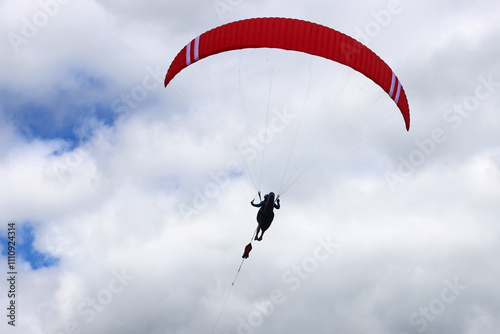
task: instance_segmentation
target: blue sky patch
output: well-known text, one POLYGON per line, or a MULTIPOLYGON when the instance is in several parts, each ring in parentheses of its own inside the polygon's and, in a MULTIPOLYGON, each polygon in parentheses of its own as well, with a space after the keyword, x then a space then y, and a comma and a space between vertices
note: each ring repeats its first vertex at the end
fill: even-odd
MULTIPOLYGON (((16 244, 16 259, 21 259, 24 261, 28 262, 33 270, 37 270, 42 268, 46 268, 58 265, 59 259, 51 256, 48 254, 42 253, 35 249, 34 249, 33 245, 35 238, 35 234, 34 227, 29 223, 16 223, 16 236, 15 240, 16 244)), ((7 247, 2 247, 2 255, 7 257, 7 247)), ((2 235, 3 243, 5 246, 8 244, 6 235, 2 235)))
POLYGON ((88 74, 82 70, 68 70, 65 80, 66 86, 56 82, 60 88, 46 88, 48 93, 42 98, 23 92, 6 89, 0 89, 0 110, 3 114, 4 121, 13 124, 19 133, 30 140, 35 138, 44 140, 61 139, 68 141, 73 146, 77 146, 83 138, 79 138, 79 129, 86 127, 89 120, 93 119, 108 125, 112 124, 118 115, 111 110, 111 100, 106 81, 88 74))

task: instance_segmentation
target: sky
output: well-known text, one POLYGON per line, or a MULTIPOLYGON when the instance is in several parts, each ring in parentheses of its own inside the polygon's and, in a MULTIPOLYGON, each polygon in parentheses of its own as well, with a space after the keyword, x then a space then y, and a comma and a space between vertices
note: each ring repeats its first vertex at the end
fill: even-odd
POLYGON ((442 333, 487 334, 500 332, 499 252, 500 248, 500 113, 500 4, 494 0, 466 1, 361 0, 357 2, 212 0, 164 1, 0 0, 0 265, 3 275, 0 293, 1 333, 57 334, 90 333, 370 333, 391 334, 442 333), (251 17, 290 17, 316 22, 356 38, 377 53, 396 72, 408 96, 412 124, 408 132, 394 102, 371 81, 339 65, 300 54, 265 49, 231 53, 202 60, 183 71, 164 89, 163 78, 174 56, 196 36, 219 25, 251 17), (255 241, 249 258, 242 263, 241 255, 256 226, 256 211, 249 202, 258 199, 257 191, 280 193, 281 207, 261 242, 255 241), (9 238, 15 236, 15 274, 8 268, 9 238), (285 177, 296 168, 298 178, 285 177), (15 303, 15 316, 6 308, 15 303))

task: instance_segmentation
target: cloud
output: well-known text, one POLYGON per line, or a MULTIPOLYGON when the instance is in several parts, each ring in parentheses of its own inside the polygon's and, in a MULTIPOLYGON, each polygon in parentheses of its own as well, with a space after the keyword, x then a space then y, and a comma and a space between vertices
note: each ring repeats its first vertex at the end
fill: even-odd
MULTIPOLYGON (((3 1, 0 12, 3 73, 0 83, 2 123, 0 127, 0 230, 4 236, 9 221, 33 225, 33 250, 59 260, 56 266, 30 267, 19 252, 17 332, 24 333, 121 333, 125 332, 172 333, 211 331, 230 289, 216 332, 256 333, 260 332, 433 333, 491 333, 498 330, 498 228, 499 166, 498 141, 498 25, 494 2, 452 2, 364 1, 355 4, 227 1, 192 2, 92 2, 51 0, 25 2, 3 1), (230 21, 255 16, 289 16, 315 21, 364 39, 398 73, 409 96, 412 127, 408 134, 394 104, 368 81, 317 60, 309 60, 297 55, 263 50, 206 59, 180 74, 168 89, 162 87, 162 75, 177 52, 194 37, 211 28, 230 21), (290 172, 299 160, 307 164, 321 158, 284 192, 275 220, 261 243, 257 242, 232 286, 244 248, 255 230, 257 212, 248 202, 257 196, 256 184, 265 192, 279 188, 287 165, 290 172), (268 64, 275 64, 273 95, 267 114, 270 72, 268 64), (247 118, 241 110, 240 90, 246 96, 247 118), (273 140, 262 146, 263 133, 272 134, 273 140), (265 164, 248 158, 253 155, 265 156, 265 164), (303 104, 306 112, 296 137, 303 104), (319 140, 308 146, 317 133, 319 140)), ((10 301, 3 292, 0 303, 6 306, 10 301)), ((14 330, 3 321, 7 334, 14 330)))

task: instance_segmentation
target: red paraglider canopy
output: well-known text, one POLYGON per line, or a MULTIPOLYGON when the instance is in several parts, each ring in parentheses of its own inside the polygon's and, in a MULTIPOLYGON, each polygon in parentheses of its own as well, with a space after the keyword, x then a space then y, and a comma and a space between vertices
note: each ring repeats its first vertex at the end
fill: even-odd
POLYGON ((204 33, 194 39, 179 52, 170 66, 165 78, 165 87, 182 70, 200 59, 226 51, 249 48, 276 48, 301 52, 325 58, 346 65, 368 77, 383 89, 394 101, 402 113, 407 130, 409 130, 410 122, 409 106, 405 92, 398 78, 388 65, 370 49, 356 40, 336 30, 317 24, 301 20, 285 18, 253 18, 234 22, 215 28, 204 33))

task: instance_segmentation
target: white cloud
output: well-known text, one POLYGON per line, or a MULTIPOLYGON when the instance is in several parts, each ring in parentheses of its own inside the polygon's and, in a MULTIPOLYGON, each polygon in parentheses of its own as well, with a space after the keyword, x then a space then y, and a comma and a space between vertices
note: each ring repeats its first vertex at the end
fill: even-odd
MULTIPOLYGON (((260 332, 433 333, 437 332, 486 333, 498 331, 498 268, 499 231, 497 226, 500 171, 498 148, 498 24, 496 2, 399 2, 401 7, 385 26, 377 14, 395 4, 388 1, 364 1, 355 4, 225 1, 227 12, 217 12, 216 2, 96 2, 47 0, 22 3, 4 1, 0 7, 0 24, 5 32, 0 57, 5 67, 0 83, 3 123, 0 139, 0 223, 3 233, 9 220, 30 221, 35 225, 35 249, 61 258, 57 266, 33 271, 24 263, 19 263, 19 326, 14 329, 2 322, 8 333, 121 333, 125 332, 176 333, 211 331, 241 260, 241 255, 256 226, 256 210, 248 204, 257 194, 234 146, 249 140, 246 135, 229 140, 220 115, 237 113, 240 101, 233 94, 238 79, 220 80, 241 58, 207 59, 182 72, 168 89, 163 89, 157 74, 164 72, 177 52, 193 37, 210 28, 237 19, 256 16, 289 16, 312 20, 353 35, 371 28, 369 45, 397 71, 408 94, 412 116, 411 132, 406 133, 396 108, 365 80, 338 72, 320 62, 311 62, 318 85, 312 90, 297 149, 305 145, 325 115, 314 110, 328 110, 337 99, 349 122, 362 117, 362 126, 345 134, 317 165, 282 196, 282 207, 262 242, 257 243, 239 275, 215 332, 260 332), (121 116, 105 126, 95 114, 85 116, 79 127, 84 140, 72 148, 68 138, 25 139, 18 128, 27 120, 9 118, 24 101, 43 101, 58 118, 67 113, 55 92, 66 90, 89 111, 97 101, 121 116), (75 73, 101 80, 102 86, 82 86, 75 73), (32 36, 23 36, 23 23, 41 20, 32 36), (26 39, 15 52, 8 35, 11 31, 26 39), (45 6, 60 4, 52 18, 45 6), (388 172, 399 178, 392 186, 386 177, 388 172), (462 105, 467 113, 454 111, 454 105, 462 105), (332 94, 345 86, 345 94, 332 94), (483 86, 488 77, 495 84, 483 86)), ((274 91, 273 110, 299 115, 310 72, 300 69, 303 58, 283 57, 282 77, 274 91)), ((265 156, 271 167, 263 179, 263 191, 272 191, 281 179, 283 166, 293 138, 295 117, 270 146, 265 156)), ((250 88, 265 81, 266 70, 257 76, 253 69, 243 74, 252 130, 243 134, 256 135, 262 130, 268 87, 250 88)), ((326 122, 322 143, 329 143, 345 116, 338 114, 335 122, 326 122)), ((275 61, 276 54, 265 51, 263 57, 275 61)), ((1 293, 0 304, 7 305, 7 296, 1 293)))

